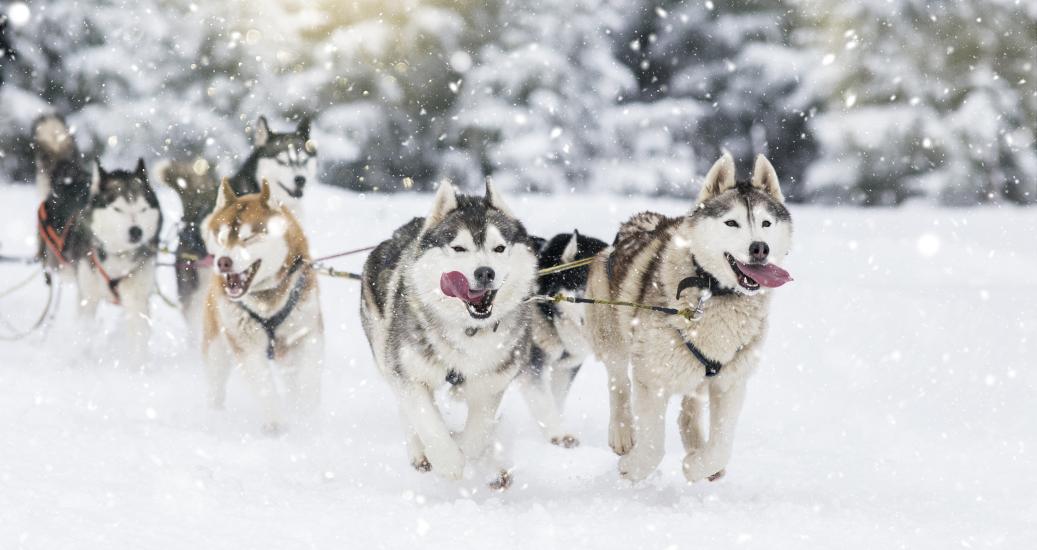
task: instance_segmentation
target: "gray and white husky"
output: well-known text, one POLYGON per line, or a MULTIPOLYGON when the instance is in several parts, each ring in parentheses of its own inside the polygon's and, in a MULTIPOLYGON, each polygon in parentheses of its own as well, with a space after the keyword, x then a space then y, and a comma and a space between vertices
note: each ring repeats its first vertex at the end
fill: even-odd
POLYGON ((144 363, 150 333, 149 299, 154 288, 156 260, 162 217, 157 197, 149 182, 144 160, 140 158, 135 169, 106 171, 98 160, 94 162, 88 179, 83 177, 86 171, 78 165, 78 155, 70 132, 60 117, 47 116, 35 123, 35 145, 37 152, 37 183, 47 196, 39 210, 42 261, 50 269, 74 274, 79 293, 79 316, 85 332, 92 333, 95 314, 100 302, 107 301, 123 306, 126 316, 126 339, 130 347, 128 361, 133 367, 144 363))
MULTIPOLYGON (((505 390, 530 358, 532 303, 526 301, 535 288, 537 260, 523 224, 513 216, 489 181, 484 198, 460 195, 445 181, 439 188, 430 214, 405 224, 371 253, 364 266, 361 317, 376 363, 399 400, 412 465, 420 471, 433 470, 447 479, 461 479, 467 461, 476 461, 486 456, 493 440, 498 408, 505 390), (452 434, 434 400, 434 390, 449 385, 466 400, 468 412, 463 431, 452 434)), ((491 486, 504 489, 511 481, 507 471, 494 462, 497 477, 491 486)))
MULTIPOLYGON (((563 431, 562 412, 571 383, 591 350, 585 327, 586 306, 581 304, 541 302, 537 304, 533 317, 533 344, 530 364, 519 375, 520 388, 534 418, 552 444, 568 448, 577 446, 579 442, 576 437, 563 431)), ((538 258, 539 268, 543 269, 594 256, 607 247, 606 242, 576 232, 559 234, 546 241, 537 238, 539 247, 538 258)), ((583 266, 541 276, 538 282, 539 295, 552 296, 559 293, 569 296, 584 297, 590 268, 583 266)))
POLYGON ((608 443, 621 457, 618 470, 625 479, 641 480, 654 471, 664 456, 664 423, 668 400, 673 394, 683 397, 678 426, 686 453, 682 469, 689 482, 722 476, 731 456, 735 426, 745 397, 747 379, 760 363, 771 294, 770 289, 792 280, 779 265, 791 248, 792 224, 774 169, 764 156, 757 157, 751 182, 735 183, 733 158, 726 154, 708 172, 696 207, 684 216, 673 218, 650 212, 640 213, 621 226, 613 246, 599 254, 591 268, 588 293, 591 297, 697 309, 695 320, 631 308, 591 307, 587 314, 595 354, 606 364, 610 379, 611 415, 608 443), (708 433, 703 427, 707 399, 709 408, 708 433))
POLYGON ((271 202, 289 207, 298 219, 301 215, 301 202, 306 184, 316 180, 317 170, 317 152, 315 144, 310 138, 310 122, 306 117, 301 120, 294 131, 279 133, 271 131, 265 117, 260 116, 256 122, 253 140, 253 150, 237 173, 230 178, 231 186, 238 196, 259 193, 262 181, 267 181, 271 188, 271 202))

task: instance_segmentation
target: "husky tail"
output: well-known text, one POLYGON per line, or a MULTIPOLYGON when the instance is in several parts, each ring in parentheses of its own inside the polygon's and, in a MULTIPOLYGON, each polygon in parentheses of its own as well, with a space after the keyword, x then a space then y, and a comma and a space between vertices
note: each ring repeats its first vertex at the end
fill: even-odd
POLYGON ((37 118, 33 125, 33 147, 35 151, 36 173, 36 181, 41 200, 47 197, 52 188, 51 182, 54 173, 62 164, 73 164, 78 162, 79 152, 71 131, 62 117, 54 114, 49 114, 37 118))

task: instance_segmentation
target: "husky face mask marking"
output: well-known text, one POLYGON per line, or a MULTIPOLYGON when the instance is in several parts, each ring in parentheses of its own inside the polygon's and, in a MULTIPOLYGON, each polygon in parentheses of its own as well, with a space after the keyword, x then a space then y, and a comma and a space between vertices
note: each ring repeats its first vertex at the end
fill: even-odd
POLYGON ((791 217, 784 204, 776 173, 768 160, 761 155, 757 158, 751 182, 734 182, 734 163, 730 156, 724 155, 710 170, 703 185, 698 207, 678 232, 676 244, 687 246, 701 267, 714 276, 724 286, 746 294, 756 293, 760 288, 780 286, 792 278, 779 266, 790 250, 792 231, 791 217))
POLYGON ((99 245, 108 252, 118 253, 156 242, 161 225, 161 215, 156 196, 148 181, 144 160, 140 159, 134 172, 120 170, 106 172, 98 161, 94 163, 90 190, 91 202, 89 226, 99 245))
POLYGON ((441 314, 467 326, 483 326, 510 312, 525 299, 535 278, 536 258, 528 244, 525 229, 509 212, 491 185, 487 184, 486 198, 458 195, 450 184, 444 183, 437 194, 433 211, 426 219, 419 245, 419 254, 411 270, 410 278, 422 303, 441 314))
POLYGON ((256 167, 256 181, 266 180, 270 184, 273 200, 278 203, 285 203, 289 199, 298 199, 302 197, 305 185, 315 180, 317 172, 317 153, 315 145, 310 139, 310 128, 308 119, 302 120, 294 132, 284 133, 272 133, 265 118, 261 117, 257 120, 255 143, 258 156, 256 167))
POLYGON ((261 290, 269 287, 271 281, 275 281, 280 270, 295 260, 289 257, 290 245, 286 238, 289 223, 293 223, 277 208, 272 207, 270 203, 271 189, 265 181, 259 194, 236 197, 228 182, 224 182, 221 186, 214 213, 207 223, 207 247, 214 257, 215 266, 222 279, 223 289, 227 297, 234 301, 242 299, 250 290, 261 290))

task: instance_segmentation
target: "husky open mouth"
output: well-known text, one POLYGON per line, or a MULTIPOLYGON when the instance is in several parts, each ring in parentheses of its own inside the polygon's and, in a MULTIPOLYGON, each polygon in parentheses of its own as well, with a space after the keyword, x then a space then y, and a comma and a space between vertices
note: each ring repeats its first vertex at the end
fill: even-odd
POLYGON ((239 299, 247 293, 260 266, 262 260, 256 260, 250 267, 243 271, 234 273, 235 272, 222 273, 224 280, 224 290, 228 297, 232 299, 239 299))
POLYGON ((475 319, 487 319, 492 313, 493 301, 498 290, 488 289, 471 290, 467 278, 461 272, 454 271, 441 274, 440 289, 446 296, 461 299, 465 304, 469 315, 475 319))
POLYGON ((276 183, 291 197, 297 199, 301 198, 303 195, 303 187, 296 187, 291 189, 279 181, 276 183))
POLYGON ((757 290, 762 286, 770 288, 779 287, 792 280, 790 274, 779 266, 772 264, 748 264, 738 261, 729 253, 725 253, 725 257, 736 275, 739 285, 748 290, 753 291, 757 290))

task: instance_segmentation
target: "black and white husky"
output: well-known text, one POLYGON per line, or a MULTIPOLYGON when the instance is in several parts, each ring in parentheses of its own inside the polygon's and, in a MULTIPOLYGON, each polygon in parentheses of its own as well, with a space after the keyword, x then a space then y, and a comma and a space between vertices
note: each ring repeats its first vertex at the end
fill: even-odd
MULTIPOLYGON (((586 306, 581 304, 540 302, 533 315, 533 343, 530 365, 522 371, 518 379, 524 397, 536 421, 552 444, 570 448, 579 445, 577 438, 564 431, 561 416, 569 389, 584 360, 592 352, 585 328, 585 316, 586 306)), ((540 270, 591 257, 607 247, 606 242, 574 232, 559 234, 549 240, 540 242, 538 261, 540 270)), ((568 296, 583 297, 586 291, 589 268, 584 266, 545 275, 539 278, 538 294, 552 296, 560 293, 568 296)))
POLYGON ((259 116, 255 126, 252 151, 236 174, 230 178, 231 187, 238 196, 259 193, 262 181, 267 181, 271 187, 271 202, 289 207, 298 218, 301 214, 301 202, 306 184, 316 180, 317 170, 317 153, 315 144, 310 138, 310 121, 304 117, 293 132, 277 133, 271 131, 265 117, 259 116))
POLYGON ((149 182, 143 159, 139 159, 135 169, 107 171, 95 160, 89 180, 84 182, 74 154, 75 148, 66 142, 72 136, 59 117, 47 116, 36 122, 35 144, 38 159, 48 159, 37 168, 37 184, 48 194, 38 213, 43 260, 49 268, 73 273, 79 292, 79 315, 85 330, 89 331, 99 302, 107 301, 123 306, 126 314, 126 337, 130 347, 129 364, 136 367, 144 362, 150 333, 149 299, 154 287, 157 249, 162 217, 157 197, 149 182))
POLYGON ((591 298, 631 301, 652 305, 696 309, 693 320, 633 308, 593 307, 587 310, 595 355, 605 363, 610 377, 611 416, 608 443, 621 457, 618 469, 623 477, 638 481, 653 472, 664 456, 664 421, 669 398, 677 394, 683 398, 678 424, 686 453, 682 469, 689 482, 716 478, 723 473, 731 456, 735 426, 743 403, 748 378, 760 363, 772 289, 792 280, 780 266, 791 246, 792 224, 774 169, 763 155, 757 158, 751 181, 735 184, 733 159, 726 154, 709 170, 696 206, 686 215, 672 218, 651 212, 640 213, 621 226, 613 246, 599 254, 591 267, 588 294, 591 298), (708 431, 703 428, 708 400, 708 431))
MULTIPOLYGON (((486 456, 494 436, 497 411, 506 388, 530 359, 532 302, 526 302, 536 286, 537 259, 523 225, 509 211, 488 181, 484 198, 459 195, 449 183, 441 183, 429 216, 409 221, 373 251, 364 265, 361 318, 377 364, 398 398, 407 435, 411 464, 420 471, 432 470, 449 479, 461 479, 467 461, 474 461, 486 456), (452 434, 433 398, 434 390, 451 385, 467 402, 468 413, 463 431, 452 434)), ((511 481, 508 472, 495 463, 497 478, 492 485, 503 489, 511 481)))

